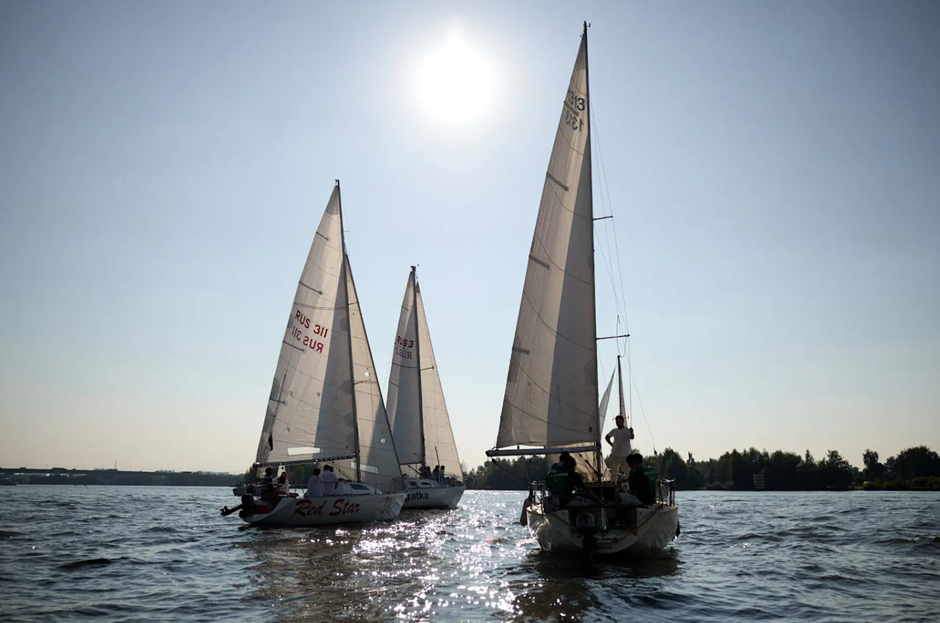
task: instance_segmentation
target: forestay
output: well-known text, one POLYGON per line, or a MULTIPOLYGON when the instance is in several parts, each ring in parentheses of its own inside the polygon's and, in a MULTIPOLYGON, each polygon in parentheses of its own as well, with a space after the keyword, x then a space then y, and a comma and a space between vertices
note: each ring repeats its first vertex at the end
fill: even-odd
MULTIPOLYGON (((401 473, 385 405, 379 385, 348 256, 345 263, 348 288, 352 362, 361 467, 361 482, 372 485, 387 493, 403 489, 401 473)), ((356 467, 353 462, 347 462, 340 467, 343 474, 356 467)))
POLYGON ((586 35, 582 41, 566 95, 547 172, 530 253, 512 352, 496 448, 524 445, 540 448, 599 445, 598 397, 593 252, 593 223, 586 35))
POLYGON ((420 368, 422 395, 422 411, 424 424, 425 450, 429 463, 444 466, 446 474, 455 475, 462 480, 463 476, 455 441, 445 401, 439 373, 430 336, 421 293, 420 284, 416 284, 416 297, 418 334, 420 342, 420 368))

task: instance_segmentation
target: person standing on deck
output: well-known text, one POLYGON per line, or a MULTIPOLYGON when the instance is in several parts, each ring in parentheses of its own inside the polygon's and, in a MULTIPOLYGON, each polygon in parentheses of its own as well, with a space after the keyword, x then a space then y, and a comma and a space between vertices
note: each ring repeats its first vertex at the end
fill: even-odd
POLYGON ((623 415, 618 415, 615 420, 617 428, 614 429, 605 436, 607 443, 611 445, 610 460, 611 479, 617 482, 619 473, 622 470, 625 475, 629 475, 630 469, 627 463, 627 458, 632 452, 632 446, 631 441, 634 437, 633 429, 625 427, 625 420, 623 415))

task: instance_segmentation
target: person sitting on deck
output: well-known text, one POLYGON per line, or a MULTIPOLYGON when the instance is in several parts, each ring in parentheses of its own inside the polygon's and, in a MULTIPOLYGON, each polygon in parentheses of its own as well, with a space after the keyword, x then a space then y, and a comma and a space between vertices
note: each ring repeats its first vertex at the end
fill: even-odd
POLYGON ((306 498, 313 498, 322 497, 325 495, 324 484, 320 481, 321 470, 318 466, 312 470, 312 474, 307 485, 307 490, 304 496, 306 498))
POLYGON ((551 494, 558 496, 560 502, 560 506, 564 506, 575 497, 585 497, 600 504, 601 500, 591 491, 585 487, 583 478, 576 470, 576 460, 567 452, 562 452, 557 463, 552 465, 546 479, 547 486, 551 494))
POLYGON ((277 478, 277 486, 278 492, 280 496, 293 497, 297 497, 297 495, 290 492, 291 485, 288 479, 288 476, 286 472, 284 472, 277 478))
POLYGON ((273 469, 269 467, 265 469, 265 474, 260 483, 260 493, 259 497, 264 501, 272 505, 272 508, 277 505, 281 497, 273 475, 273 469))
POLYGON ((324 495, 329 496, 335 495, 338 479, 331 465, 325 465, 319 480, 324 484, 324 495))
POLYGON ((628 464, 631 469, 628 479, 629 491, 643 505, 649 505, 655 501, 655 493, 643 463, 643 456, 637 452, 627 457, 628 464))

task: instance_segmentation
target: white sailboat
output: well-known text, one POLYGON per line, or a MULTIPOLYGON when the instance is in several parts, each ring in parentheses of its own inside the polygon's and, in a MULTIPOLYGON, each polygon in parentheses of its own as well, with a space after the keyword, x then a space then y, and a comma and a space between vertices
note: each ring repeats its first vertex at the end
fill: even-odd
POLYGON ((344 494, 312 498, 282 497, 272 504, 246 492, 239 507, 223 510, 223 516, 241 507, 240 518, 251 524, 281 526, 303 526, 396 519, 405 499, 402 476, 367 337, 344 240, 340 187, 337 179, 331 198, 317 229, 298 284, 281 347, 256 456, 256 467, 316 462, 331 464, 339 479, 349 481, 344 494))
POLYGON ((435 359, 416 270, 413 265, 406 286, 391 367, 388 392, 388 410, 398 455, 405 478, 406 494, 404 508, 455 508, 465 490, 460 462, 444 398, 439 372, 435 359), (443 472, 431 476, 428 463, 443 467, 443 472))
POLYGON ((546 176, 526 274, 510 362, 501 419, 495 448, 486 452, 489 457, 563 453, 590 457, 580 464, 594 474, 587 487, 596 497, 565 500, 547 491, 542 483, 533 484, 523 517, 542 549, 554 552, 593 552, 607 554, 663 549, 674 537, 678 527, 678 512, 670 482, 660 481, 655 502, 647 506, 624 508, 617 504, 617 483, 603 481, 598 388, 594 266, 590 102, 588 72, 587 23, 566 94, 546 176))

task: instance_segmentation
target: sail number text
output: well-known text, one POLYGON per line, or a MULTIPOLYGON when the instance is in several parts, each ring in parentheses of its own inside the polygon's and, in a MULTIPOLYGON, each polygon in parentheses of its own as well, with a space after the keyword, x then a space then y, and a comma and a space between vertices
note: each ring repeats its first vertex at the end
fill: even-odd
POLYGON ((315 338, 305 334, 298 325, 310 330, 317 336, 325 339, 330 329, 315 323, 311 329, 311 319, 300 311, 296 309, 294 319, 297 323, 292 328, 291 334, 297 342, 301 342, 303 346, 322 353, 324 344, 315 338))
POLYGON ((583 131, 584 122, 580 115, 575 111, 584 111, 586 108, 586 98, 577 96, 573 91, 569 89, 566 96, 566 104, 568 105, 565 110, 565 124, 576 131, 583 131))
POLYGON ((395 351, 398 356, 404 359, 412 359, 412 355, 411 350, 414 346, 414 340, 407 339, 397 336, 396 339, 396 344, 395 351))

